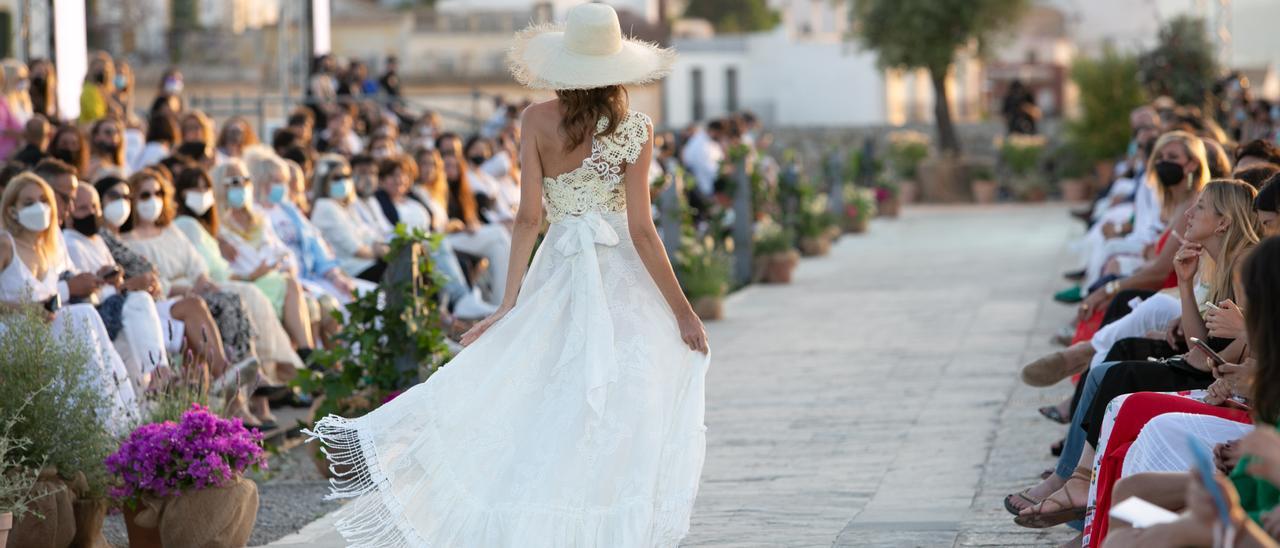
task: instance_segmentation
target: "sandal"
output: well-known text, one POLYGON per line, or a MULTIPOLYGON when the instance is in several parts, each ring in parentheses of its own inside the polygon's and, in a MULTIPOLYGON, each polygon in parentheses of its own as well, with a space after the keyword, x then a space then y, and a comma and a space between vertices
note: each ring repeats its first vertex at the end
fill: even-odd
POLYGON ((1028 488, 1018 493, 1007 495, 1004 499, 1004 507, 1007 511, 1016 516, 1020 515, 1022 509, 1013 504, 1014 499, 1020 499, 1028 503, 1028 507, 1032 507, 1041 502, 1030 497, 1027 495, 1032 488, 1028 488))
POLYGON ((1047 479, 1054 474, 1054 469, 1046 469, 1041 473, 1040 478, 1042 481, 1047 479))
POLYGON ((1058 424, 1070 424, 1070 416, 1065 416, 1059 411, 1059 407, 1056 405, 1048 405, 1050 406, 1039 407, 1038 412, 1044 417, 1058 424))
POLYGON ((1014 520, 1016 524, 1024 527, 1040 529, 1054 526, 1077 520, 1084 519, 1087 509, 1085 505, 1078 505, 1067 488, 1072 481, 1079 480, 1088 484, 1091 480, 1091 472, 1078 467, 1059 492, 1064 493, 1067 500, 1064 505, 1059 499, 1054 498, 1057 492, 1032 507, 1033 513, 1029 514, 1019 514, 1014 520), (1045 506, 1047 502, 1052 502, 1057 508, 1051 511, 1046 511, 1045 506))

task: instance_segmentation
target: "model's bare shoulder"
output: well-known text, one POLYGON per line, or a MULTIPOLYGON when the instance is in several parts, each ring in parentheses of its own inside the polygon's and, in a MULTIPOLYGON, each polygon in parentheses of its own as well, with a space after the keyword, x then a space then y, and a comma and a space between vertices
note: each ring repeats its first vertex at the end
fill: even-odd
POLYGON ((527 131, 532 130, 536 132, 543 132, 549 128, 554 128, 558 126, 560 116, 558 99, 554 99, 546 101, 532 104, 525 109, 521 121, 521 127, 522 131, 527 131))

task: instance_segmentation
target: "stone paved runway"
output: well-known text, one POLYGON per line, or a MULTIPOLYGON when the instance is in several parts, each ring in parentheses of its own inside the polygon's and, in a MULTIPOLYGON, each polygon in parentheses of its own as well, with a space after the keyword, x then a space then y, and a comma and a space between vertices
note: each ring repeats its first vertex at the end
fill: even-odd
MULTIPOLYGON (((1072 265, 1065 245, 1081 230, 1060 205, 1058 206, 912 208, 896 221, 877 221, 868 235, 841 239, 828 257, 803 261, 791 286, 755 286, 730 297, 726 319, 708 326, 716 356, 707 382, 708 455, 687 547, 969 546, 1054 545, 1071 537, 1063 528, 1044 532, 1018 528, 999 504, 1003 495, 1030 484, 1051 461, 1046 448, 1063 430, 1036 416, 1035 408, 1065 396, 1066 386, 1047 391, 1022 387, 1015 374, 1022 362, 1049 349, 1048 337, 1068 320, 1071 311, 1048 298, 1063 283, 1057 274, 1072 265)), ((278 545, 341 546, 326 517, 278 545)))

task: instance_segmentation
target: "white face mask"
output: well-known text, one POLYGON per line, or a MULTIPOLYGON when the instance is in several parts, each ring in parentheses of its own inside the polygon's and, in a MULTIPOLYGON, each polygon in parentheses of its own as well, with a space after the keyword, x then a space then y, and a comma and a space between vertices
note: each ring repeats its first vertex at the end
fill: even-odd
POLYGON ((103 218, 110 226, 118 228, 127 220, 131 211, 130 203, 124 199, 117 199, 106 204, 103 209, 103 218))
POLYGON ((163 206, 161 199, 157 197, 152 198, 139 202, 137 212, 140 219, 149 222, 154 222, 161 214, 163 206))
POLYGON ((189 191, 185 193, 184 200, 185 205, 197 216, 204 215, 214 204, 215 200, 212 191, 189 191))
POLYGON ((46 204, 42 202, 37 202, 23 208, 18 211, 18 221, 25 229, 31 232, 42 232, 49 227, 51 219, 51 208, 46 204))

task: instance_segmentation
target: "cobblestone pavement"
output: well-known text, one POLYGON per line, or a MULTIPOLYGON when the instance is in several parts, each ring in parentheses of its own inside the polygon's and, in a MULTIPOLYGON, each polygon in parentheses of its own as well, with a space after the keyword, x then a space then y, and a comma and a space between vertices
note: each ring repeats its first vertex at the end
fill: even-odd
MULTIPOLYGON (((829 257, 803 260, 791 286, 754 286, 732 296, 726 306, 727 319, 708 325, 715 354, 708 382, 708 454, 687 547, 861 546, 968 546, 1055 545, 1073 536, 1064 529, 1041 531, 1018 528, 1000 505, 1003 495, 1031 484, 1052 461, 1046 448, 1063 430, 1038 417, 1035 408, 1068 395, 1066 385, 1047 391, 1022 387, 1015 375, 1021 363, 1050 349, 1048 337, 1068 320, 1071 310, 1048 299, 1063 283, 1057 274, 1072 266, 1065 244, 1080 231, 1061 206, 910 208, 900 220, 875 222, 869 235, 840 239, 829 257)), ((339 546, 329 516, 277 545, 339 546)))

